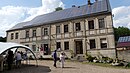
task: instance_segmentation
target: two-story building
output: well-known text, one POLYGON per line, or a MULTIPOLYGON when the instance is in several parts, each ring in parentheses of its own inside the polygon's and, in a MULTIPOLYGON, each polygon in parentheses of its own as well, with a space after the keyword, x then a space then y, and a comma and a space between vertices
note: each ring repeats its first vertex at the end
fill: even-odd
POLYGON ((81 6, 74 6, 71 8, 66 9, 58 11, 56 11, 46 14, 38 16, 31 20, 32 21, 24 22, 20 23, 16 25, 9 30, 7 30, 7 41, 10 42, 14 42, 23 44, 32 48, 33 51, 44 51, 43 54, 44 55, 49 55, 53 51, 56 49, 60 49, 65 51, 66 52, 72 52, 76 55, 80 54, 84 54, 88 53, 94 56, 98 55, 99 53, 105 56, 111 57, 115 57, 115 44, 114 35, 113 24, 112 13, 110 5, 109 0, 99 0, 101 1, 95 0, 94 4, 89 1, 91 0, 88 0, 88 4, 81 6))

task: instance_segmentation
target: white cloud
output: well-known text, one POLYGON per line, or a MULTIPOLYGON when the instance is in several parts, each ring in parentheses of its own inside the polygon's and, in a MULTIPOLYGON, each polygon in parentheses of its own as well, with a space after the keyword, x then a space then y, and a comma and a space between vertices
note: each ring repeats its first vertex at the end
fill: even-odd
POLYGON ((5 6, 7 7, 2 7, 0 10, 0 36, 5 36, 6 32, 5 31, 13 26, 17 23, 23 20, 24 16, 25 12, 26 14, 27 8, 21 7, 5 6))
POLYGON ((31 16, 24 20, 26 21, 30 20, 39 15, 45 14, 51 12, 55 10, 55 8, 60 7, 64 8, 64 5, 61 0, 42 0, 42 6, 37 8, 32 8, 29 10, 29 14, 31 14, 31 16))
POLYGON ((130 6, 122 6, 120 7, 115 8, 111 11, 113 11, 114 17, 114 26, 116 27, 120 26, 124 26, 130 28, 130 6))
POLYGON ((42 0, 42 6, 40 7, 35 8, 21 7, 8 6, 2 7, 0 9, 0 36, 6 36, 6 30, 10 29, 12 27, 18 23, 22 22, 23 21, 28 21, 39 15, 47 13, 54 11, 56 7, 63 7, 64 9, 64 5, 61 0, 42 0))

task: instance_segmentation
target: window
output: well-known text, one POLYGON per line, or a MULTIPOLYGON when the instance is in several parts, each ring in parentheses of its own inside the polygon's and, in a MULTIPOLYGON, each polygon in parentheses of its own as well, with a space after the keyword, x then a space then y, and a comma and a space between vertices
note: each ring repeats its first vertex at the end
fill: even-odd
POLYGON ((75 25, 76 31, 80 31, 81 30, 80 23, 76 23, 75 25))
POLYGON ((60 26, 56 26, 56 34, 59 34, 60 32, 60 26))
POLYGON ((99 27, 100 28, 105 28, 104 18, 100 19, 98 19, 99 27))
POLYGON ((11 40, 14 39, 14 33, 11 33, 11 40))
POLYGON ((36 45, 32 45, 32 50, 35 51, 36 51, 36 45))
POLYGON ((69 50, 69 42, 64 42, 64 48, 65 50, 69 50))
POLYGON ((92 20, 90 21, 88 21, 89 30, 92 29, 94 29, 94 21, 92 20))
POLYGON ((64 25, 64 33, 67 33, 68 31, 68 25, 64 25))
POLYGON ((15 39, 18 39, 18 33, 15 33, 15 39))
POLYGON ((103 39, 100 39, 101 48, 107 48, 107 42, 106 38, 101 38, 103 39))
POLYGON ((96 48, 95 39, 91 39, 90 42, 90 49, 92 49, 96 48))
POLYGON ((33 35, 31 36, 36 37, 36 30, 33 30, 33 35))
POLYGON ((48 35, 48 28, 44 28, 44 35, 48 35))
POLYGON ((26 31, 26 38, 29 38, 29 31, 26 31))
POLYGON ((56 45, 57 45, 57 49, 59 49, 60 48, 61 50, 61 42, 57 42, 56 45))

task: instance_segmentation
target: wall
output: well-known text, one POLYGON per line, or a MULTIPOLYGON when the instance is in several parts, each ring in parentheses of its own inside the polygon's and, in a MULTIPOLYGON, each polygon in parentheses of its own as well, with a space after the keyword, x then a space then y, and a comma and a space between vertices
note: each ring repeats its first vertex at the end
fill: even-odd
POLYGON ((83 46, 83 53, 85 54, 87 49, 90 53, 91 52, 92 55, 96 55, 98 51, 99 52, 100 52, 105 56, 109 55, 111 57, 115 57, 115 50, 112 49, 115 49, 115 44, 113 32, 114 32, 113 30, 112 19, 111 15, 101 15, 99 16, 92 17, 86 18, 88 17, 79 19, 71 20, 64 22, 57 23, 45 25, 38 27, 31 28, 23 30, 9 32, 8 33, 7 41, 15 42, 19 41, 21 41, 17 43, 19 43, 26 44, 24 45, 29 44, 30 48, 31 47, 34 41, 39 43, 36 44, 39 46, 44 43, 48 43, 49 44, 51 43, 50 48, 51 46, 51 51, 55 51, 53 50, 56 49, 56 42, 61 42, 61 48, 64 49, 64 41, 69 41, 69 49, 75 52, 75 40, 82 40, 83 46), (107 45, 108 47, 104 50, 105 49, 101 49, 100 44, 100 38, 106 38, 108 43, 107 45), (13 33, 18 32, 20 32, 20 38, 17 40, 10 40, 10 34, 13 32, 13 33), (99 29, 98 20, 100 18, 104 18, 105 22, 105 29, 99 29), (90 50, 89 41, 91 39, 95 39, 96 41, 96 46, 95 50, 90 50), (49 34, 48 39, 46 36, 42 36, 43 30, 41 29, 45 27, 48 27, 50 32, 50 36, 49 34), (88 27, 88 20, 94 20, 95 25, 94 26, 95 29, 89 30, 88 27), (75 31, 75 23, 76 23, 79 22, 81 23, 81 31, 75 31), (61 34, 57 35, 56 34, 56 25, 60 25, 61 27, 61 34), (29 39, 25 38, 25 30, 30 30, 30 37, 29 39), (64 33, 64 25, 67 24, 68 24, 69 29, 69 33, 64 33), (37 30, 37 37, 32 37, 32 30, 35 29, 37 30), (50 39, 51 37, 51 41, 50 39), (49 42, 50 40, 51 42, 49 42))
POLYGON ((126 60, 126 61, 130 62, 130 50, 119 50, 121 51, 117 51, 117 53, 118 59, 122 60, 126 60))
POLYGON ((100 50, 91 50, 87 51, 87 54, 94 56, 92 57, 98 57, 96 56, 101 55, 105 57, 109 57, 115 59, 116 58, 115 49, 104 49, 100 50))

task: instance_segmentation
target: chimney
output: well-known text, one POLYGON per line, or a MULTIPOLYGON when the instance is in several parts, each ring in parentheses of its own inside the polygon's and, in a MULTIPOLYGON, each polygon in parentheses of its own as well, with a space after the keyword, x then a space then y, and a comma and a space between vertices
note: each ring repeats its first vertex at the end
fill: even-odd
POLYGON ((72 5, 72 7, 77 7, 74 5, 72 5))
POLYGON ((88 6, 92 5, 91 4, 90 0, 88 0, 88 6))

